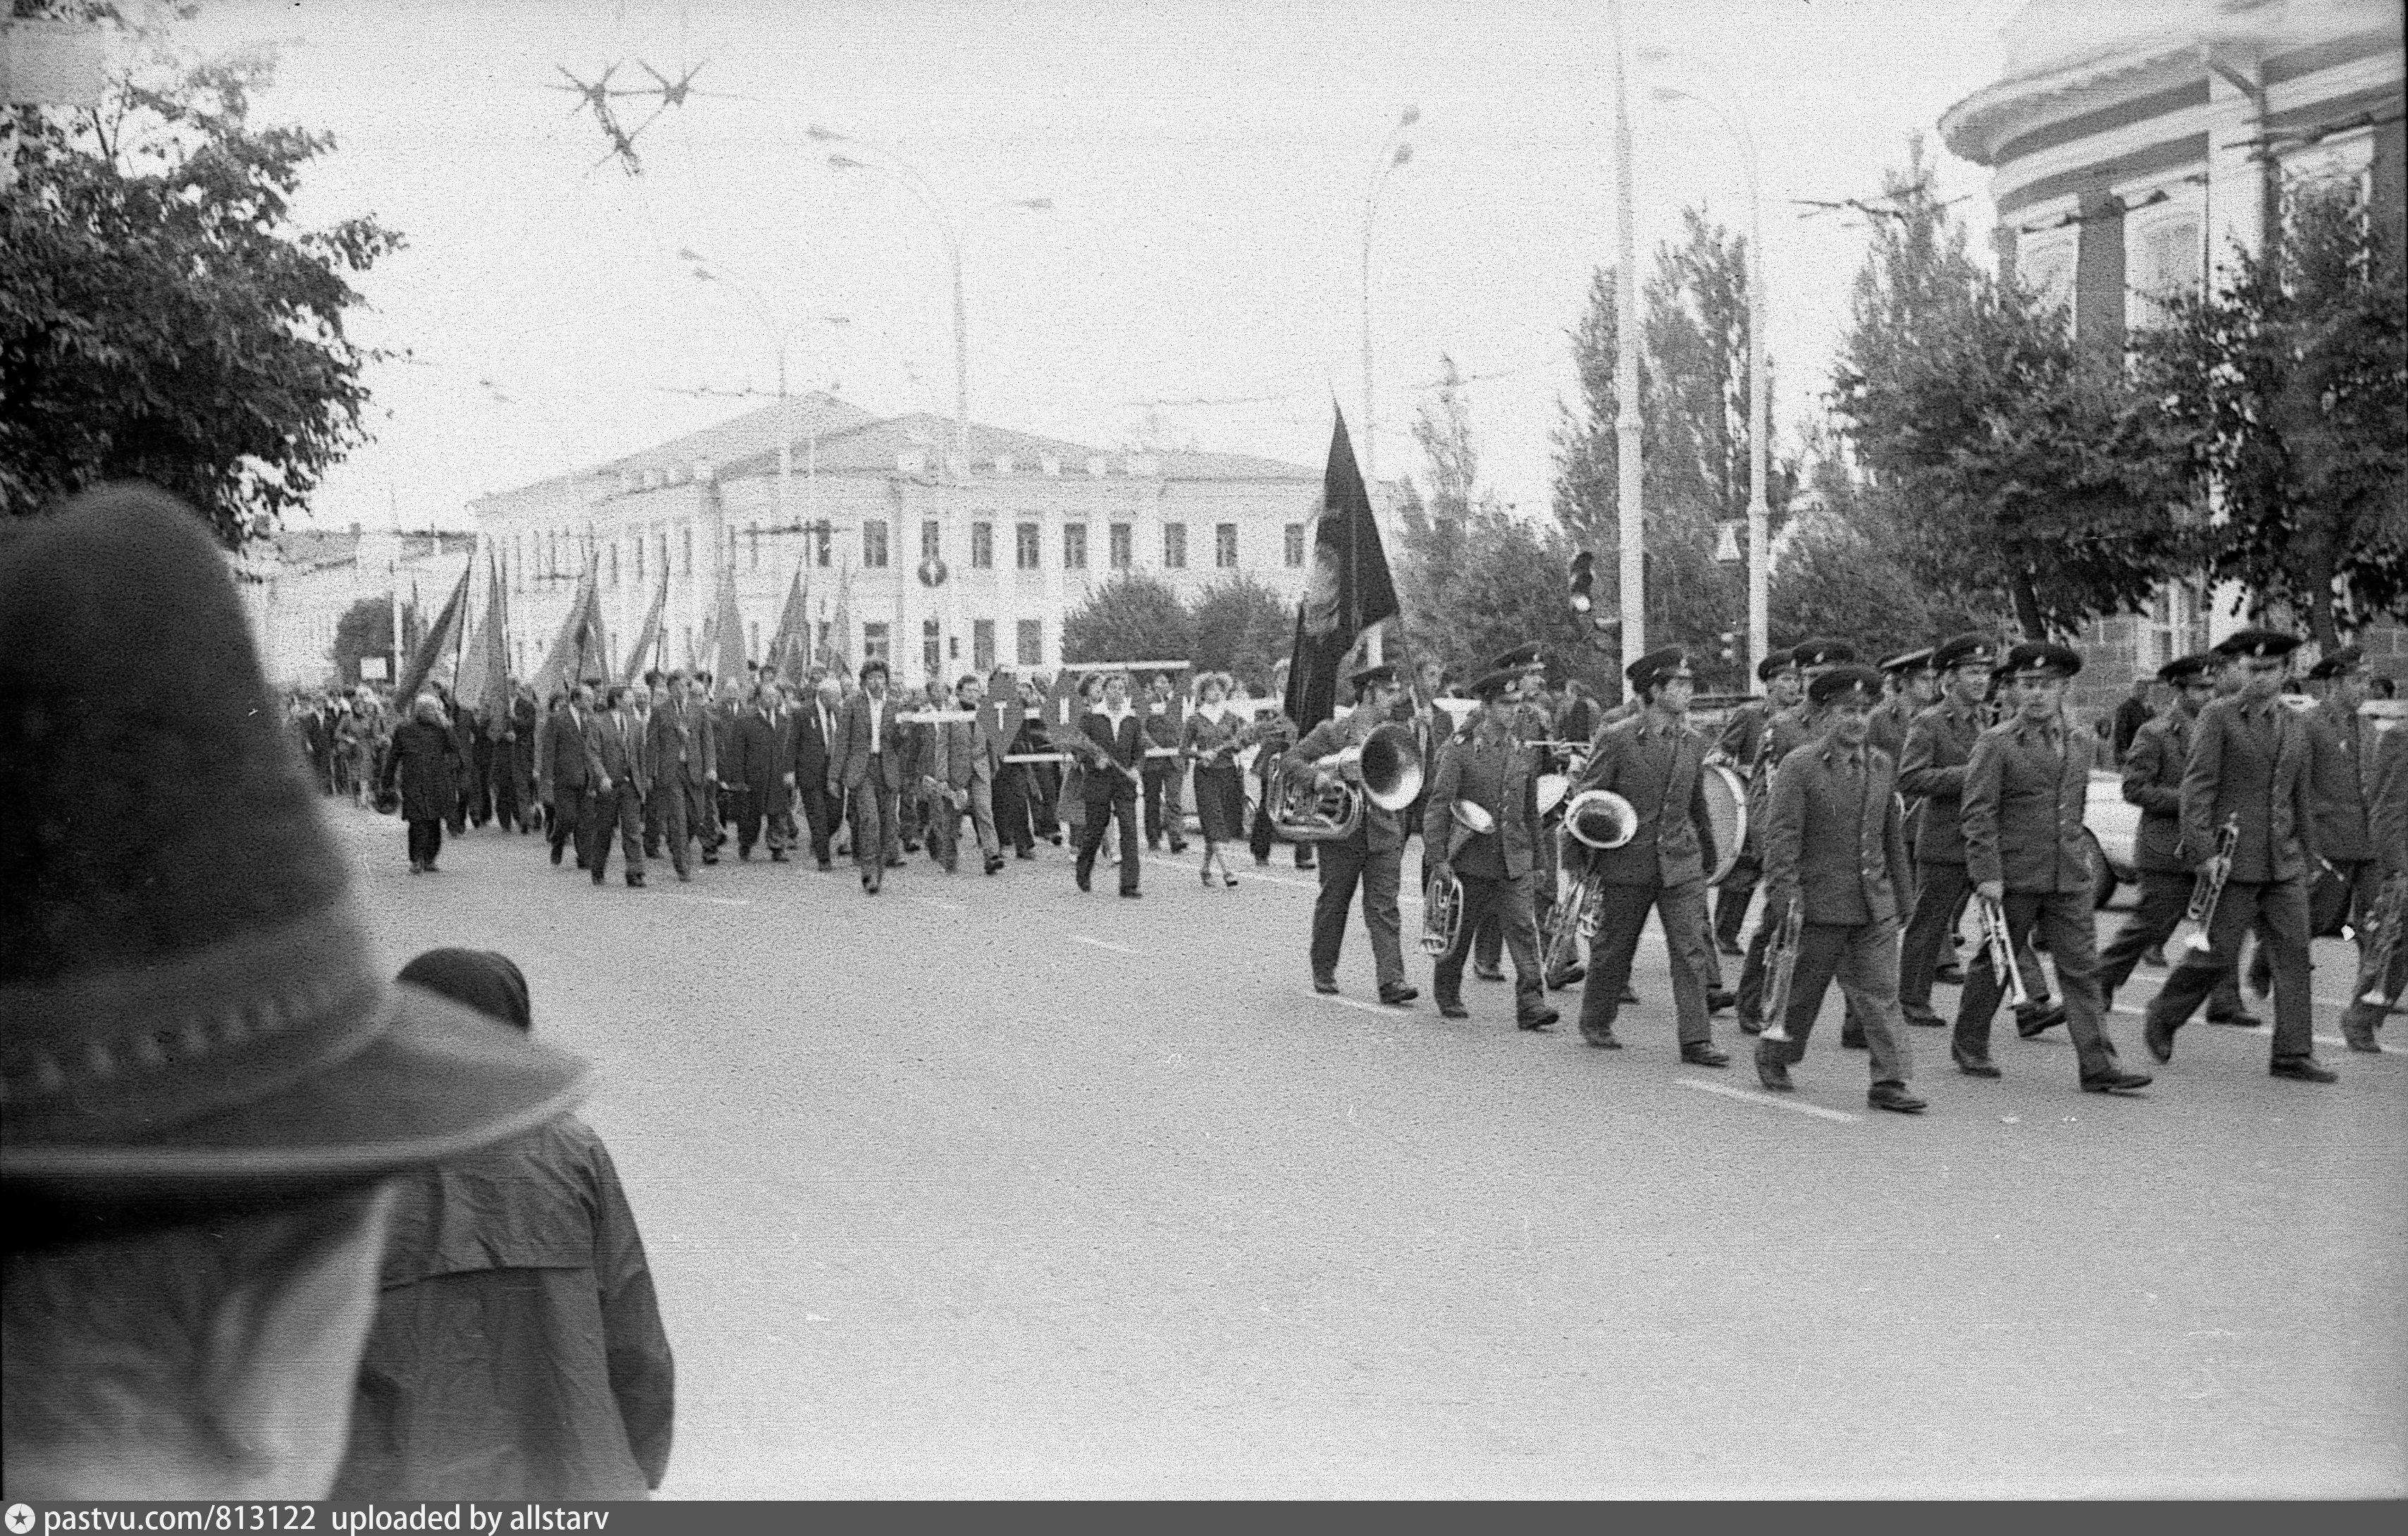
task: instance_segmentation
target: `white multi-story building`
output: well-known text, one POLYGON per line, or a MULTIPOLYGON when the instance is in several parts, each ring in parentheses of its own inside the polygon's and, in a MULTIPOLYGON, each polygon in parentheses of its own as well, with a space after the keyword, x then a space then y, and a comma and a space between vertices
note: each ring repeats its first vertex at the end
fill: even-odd
POLYGON ((614 646, 630 642, 666 570, 667 653, 673 664, 694 658, 717 589, 710 552, 723 548, 732 564, 749 657, 762 659, 799 568, 820 643, 838 642, 853 662, 882 655, 905 682, 1010 663, 1048 669, 1060 665, 1063 621, 1095 585, 1125 572, 1147 572, 1191 597, 1217 579, 1251 575, 1293 601, 1306 577, 1307 541, 1322 487, 1319 470, 1254 457, 1200 452, 1122 453, 927 414, 881 419, 824 394, 798 397, 610 463, 473 501, 477 527, 506 573, 513 672, 536 667, 562 621, 589 551, 595 559, 606 625, 614 646), (834 636, 841 591, 851 633, 834 636))
POLYGON ((405 607, 414 602, 423 619, 431 623, 472 557, 477 538, 469 532, 366 530, 355 524, 347 530, 294 530, 247 550, 232 563, 269 680, 280 687, 322 686, 337 680, 331 650, 340 617, 357 602, 397 596, 405 607))

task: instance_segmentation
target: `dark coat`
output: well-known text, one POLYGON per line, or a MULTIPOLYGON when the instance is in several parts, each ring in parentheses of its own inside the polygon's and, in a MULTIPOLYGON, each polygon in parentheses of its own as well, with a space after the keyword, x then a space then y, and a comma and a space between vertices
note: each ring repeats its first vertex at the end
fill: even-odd
POLYGON ((820 720, 820 706, 816 696, 804 701, 794 715, 792 770, 798 785, 826 788, 843 727, 845 711, 841 700, 830 710, 830 724, 824 734, 820 720))
POLYGON ((1643 713, 1599 730, 1592 744, 1588 764, 1573 791, 1605 788, 1628 799, 1639 819, 1635 833, 1623 846, 1591 852, 1591 867, 1603 884, 1674 887, 1701 880, 1713 857, 1713 826, 1700 774, 1707 745, 1701 733, 1684 725, 1670 726, 1652 714, 1643 713))
MULTIPOLYGON (((1369 719, 1359 710, 1321 723, 1297 742, 1290 754, 1297 762, 1312 763, 1360 742, 1385 721, 1369 719)), ((1400 850, 1405 840, 1399 812, 1381 808, 1365 798, 1361 822, 1353 839, 1368 854, 1400 850)), ((1547 728, 1544 716, 1536 711, 1524 709, 1520 727, 1524 740, 1542 739, 1547 728)))
POLYGON ((1961 865, 1967 861, 1961 822, 1962 794, 1972 750, 1985 725, 1982 706, 1961 706, 1945 699, 1919 713, 1909 729, 1899 768, 1899 787, 1905 796, 1919 802, 1915 833, 1915 857, 1920 863, 1961 865))
MULTIPOLYGON (((1117 762, 1140 773, 1148 739, 1145 731, 1143 714, 1134 707, 1115 726, 1109 716, 1093 711, 1080 717, 1083 735, 1117 762)), ((1095 803, 1107 802, 1115 797, 1135 794, 1135 780, 1110 768, 1082 763, 1082 799, 1095 803)))
POLYGON ((1773 711, 1770 700, 1757 700, 1739 707, 1729 717, 1716 744, 1717 750, 1743 771, 1752 769, 1762 745, 1769 721, 1773 711))
POLYGON ((1438 830, 1439 858, 1463 875, 1490 879, 1522 880, 1536 868, 1539 828, 1535 785, 1541 764, 1541 753, 1504 728, 1473 726, 1442 742, 1426 798, 1431 819, 1425 823, 1425 845, 1430 844, 1432 828, 1438 830), (1487 811, 1497 825, 1493 833, 1476 834, 1452 814, 1456 801, 1465 799, 1487 811))
MULTIPOLYGON (((545 759, 549 774, 548 791, 555 799, 572 797, 584 793, 592 768, 578 711, 565 706, 549 716, 544 726, 547 748, 545 759)), ((589 724, 592 718, 589 713, 582 718, 589 724)))
POLYGON ((2078 893, 2091 890, 2094 879, 2085 829, 2089 771, 2100 747, 2096 737, 2060 721, 2054 751, 2047 743, 2043 727, 2012 718, 1979 737, 1966 771, 1962 808, 1967 875, 1970 882, 2001 881, 2006 891, 2021 893, 2078 893))
POLYGON ((566 1114, 513 1141, 398 1178, 377 1313, 360 1361, 349 1447, 330 1498, 352 1502, 431 1500, 596 1500, 640 1499, 664 1477, 670 1452, 675 1371, 641 1241, 609 1153, 592 1128, 566 1114))
POLYGON ((644 725, 630 713, 624 716, 606 711, 588 716, 585 733, 588 759, 596 777, 588 782, 589 792, 600 792, 600 780, 607 779, 614 795, 623 787, 632 786, 639 797, 650 792, 651 772, 645 753, 644 725))
POLYGON ((1906 694, 1894 694, 1870 711, 1868 743, 1890 755, 1895 763, 1902 759, 1905 739, 1914 719, 1925 706, 1920 706, 1906 694))
POLYGON ((781 753, 782 733, 778 720, 765 715, 758 707, 747 707, 729 733, 733 750, 722 764, 723 778, 752 793, 767 793, 779 788, 791 767, 792 752, 790 743, 781 753))
POLYGON ((2324 703, 2306 717, 2312 751, 2311 804, 2316 847, 2324 857, 2337 862, 2367 860, 2374 856, 2368 822, 2366 794, 2372 776, 2372 724, 2350 712, 2324 703))
POLYGON ((440 820, 449 817, 455 808, 459 784, 465 781, 466 767, 452 729, 411 719, 394 731, 380 777, 380 787, 390 789, 398 784, 402 801, 401 815, 405 821, 440 820))
POLYGON ((2244 714, 2240 697, 2226 697, 2208 704, 2197 721, 2182 789, 2183 854, 2194 869, 2213 856, 2217 829, 2229 816, 2237 815, 2241 829, 2229 879, 2249 884, 2304 877, 2316 858, 2310 783, 2311 748, 2306 722, 2280 702, 2270 701, 2244 714))
POLYGON ((2180 845, 2181 784, 2192 740, 2192 718, 2179 704, 2144 723, 2135 734, 2124 756, 2123 797, 2143 810, 2134 848, 2138 869, 2159 872, 2188 872, 2192 867, 2184 860, 2180 845))
POLYGON ((1844 752, 1834 742, 1790 753, 1773 774, 1763 852, 1767 903, 1801 899, 1806 923, 1853 926, 1897 920, 1914 904, 1914 885, 1905 846, 1902 804, 1896 791, 1895 768, 1887 754, 1868 746, 1861 750, 1861 767, 1851 782, 1839 766, 1844 752))

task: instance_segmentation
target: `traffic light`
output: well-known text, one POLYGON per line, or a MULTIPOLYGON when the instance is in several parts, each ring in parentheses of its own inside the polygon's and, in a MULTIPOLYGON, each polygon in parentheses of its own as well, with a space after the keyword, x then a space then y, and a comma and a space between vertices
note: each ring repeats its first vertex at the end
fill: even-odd
POLYGON ((1737 630, 1725 630, 1717 636, 1719 660, 1727 665, 1737 662, 1739 636, 1737 630))
POLYGON ((1588 551, 1581 551, 1574 555, 1570 564, 1570 605, 1576 614, 1586 617, 1594 613, 1595 554, 1588 551))

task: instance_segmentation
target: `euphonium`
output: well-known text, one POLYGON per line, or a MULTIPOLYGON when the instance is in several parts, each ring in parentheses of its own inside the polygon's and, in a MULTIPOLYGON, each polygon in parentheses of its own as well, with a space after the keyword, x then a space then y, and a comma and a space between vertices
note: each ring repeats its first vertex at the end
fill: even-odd
POLYGON ((1460 880, 1448 868, 1433 878, 1425 899, 1425 925, 1417 945, 1423 954, 1440 958, 1452 952, 1458 939, 1464 906, 1464 890, 1460 880))
POLYGON ((1563 826, 1572 838, 1593 850, 1615 849, 1628 842, 1636 833, 1639 818, 1631 802, 1615 792, 1595 787, 1572 797, 1565 808, 1563 826))

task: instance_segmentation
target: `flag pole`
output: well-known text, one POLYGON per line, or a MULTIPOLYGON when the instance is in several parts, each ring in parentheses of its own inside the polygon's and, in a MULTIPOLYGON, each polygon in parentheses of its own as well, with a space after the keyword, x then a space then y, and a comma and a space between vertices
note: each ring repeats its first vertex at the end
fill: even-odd
POLYGON ((1645 620, 1641 403, 1640 397, 1638 280, 1634 221, 1633 154, 1627 106, 1622 0, 1610 0, 1617 210, 1616 311, 1618 338, 1616 371, 1617 410, 1615 427, 1619 478, 1618 505, 1620 661, 1624 668, 1646 651, 1645 620))

